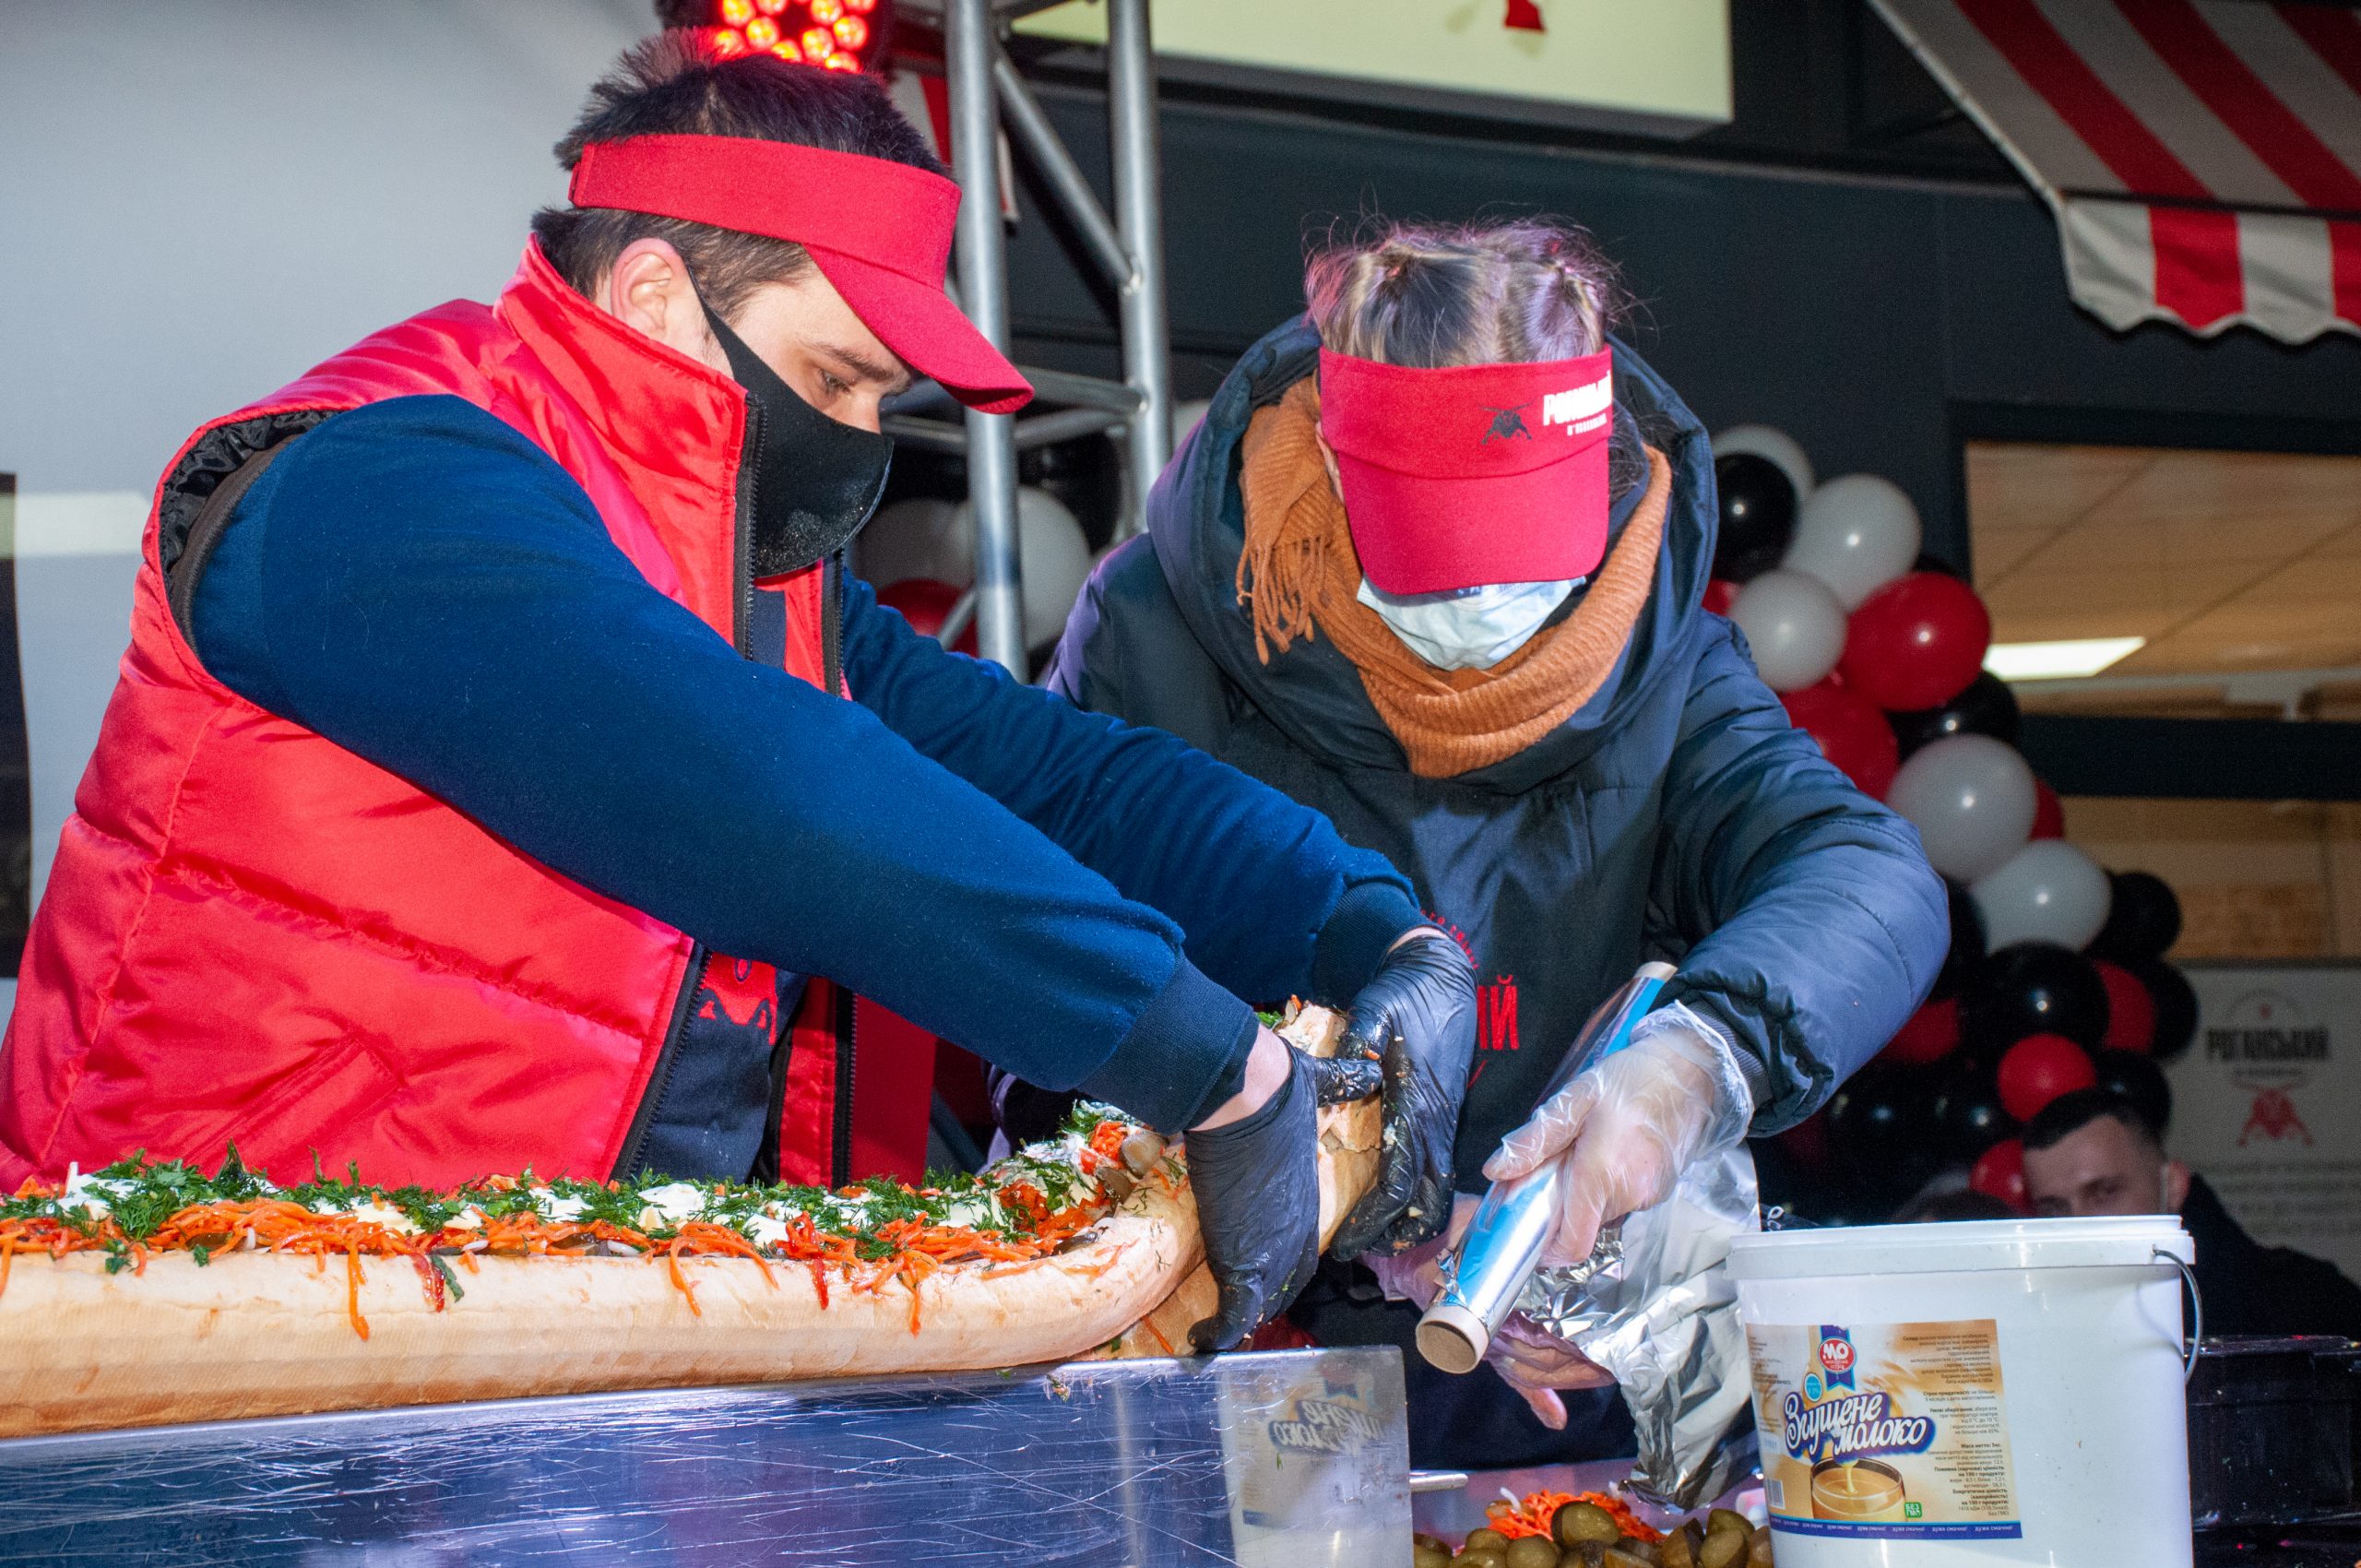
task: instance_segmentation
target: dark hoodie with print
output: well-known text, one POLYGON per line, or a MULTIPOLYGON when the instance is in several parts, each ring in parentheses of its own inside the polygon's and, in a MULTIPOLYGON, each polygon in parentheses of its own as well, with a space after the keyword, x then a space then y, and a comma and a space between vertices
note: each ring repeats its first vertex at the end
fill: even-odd
MULTIPOLYGON (((1643 437, 1674 465, 1675 489, 1653 589, 1618 664, 1593 697, 1543 740, 1497 764, 1448 779, 1416 777, 1347 659, 1318 636, 1263 661, 1234 583, 1243 539, 1240 450, 1249 418, 1317 367, 1317 335, 1300 317, 1268 335, 1237 364, 1150 495, 1147 535, 1113 551, 1091 578, 1065 629, 1048 683, 1081 705, 1168 731, 1327 814, 1349 843, 1381 852, 1411 877, 1427 911, 1463 943, 1479 971, 1479 1039, 1456 1148, 1459 1189, 1482 1191, 1481 1163, 1528 1113, 1586 1016, 1644 960, 1679 966, 1667 992, 1722 1025, 1736 1045, 1754 1095, 1757 1134, 1799 1122, 1884 1044, 1929 988, 1948 945, 1947 897, 1908 824, 1857 790, 1787 719, 1730 623, 1702 609, 1717 517, 1709 440, 1677 395, 1623 344, 1614 346, 1619 469, 1638 476, 1643 437)), ((1495 1378, 1447 1379, 1408 1351, 1416 1312, 1384 1300, 1364 1270, 1329 1265, 1292 1313, 1325 1343, 1402 1345, 1413 1398, 1413 1462, 1451 1467, 1556 1462, 1629 1452, 1630 1428, 1612 1389, 1567 1395, 1571 1429, 1552 1434, 1495 1378)), ((1635 481, 1620 488, 1609 526, 1617 536, 1643 493, 1635 481)))
MULTIPOLYGON (((1736 1043, 1755 1095, 1758 1134, 1798 1122, 1882 1046, 1928 991, 1948 944, 1946 896, 1908 824, 1857 790, 1786 718, 1729 622, 1702 610, 1717 517, 1709 441, 1679 397, 1624 345, 1614 346, 1619 444, 1632 457, 1642 435, 1672 461, 1676 484, 1654 589, 1619 661, 1596 695, 1548 737, 1500 763, 1449 779, 1415 777, 1349 661, 1317 636, 1262 662, 1234 585, 1243 530, 1239 451, 1249 417, 1316 368, 1317 336, 1299 318, 1247 352, 1153 491, 1147 536, 1116 550, 1093 576, 1066 628, 1049 682, 1079 704, 1170 731, 1327 814, 1349 842, 1382 852, 1411 877, 1427 910, 1462 940, 1479 968, 1479 1043, 1459 1143, 1460 1189, 1481 1192, 1480 1164, 1529 1111, 1585 1016, 1645 959, 1667 958, 1679 969, 1667 992, 1721 1024, 1736 1043)), ((1631 483, 1616 499, 1611 526, 1618 533, 1642 494, 1631 483)))
MULTIPOLYGON (((1494 765, 1449 779, 1417 778, 1347 659, 1326 639, 1301 640, 1263 663, 1234 584, 1243 535, 1240 448, 1249 418, 1316 368, 1317 336, 1301 318, 1266 336, 1236 366, 1151 494, 1148 533, 1110 553, 1074 608, 1048 679, 1076 703, 1169 731, 1327 814, 1348 842, 1381 852, 1411 877, 1425 909, 1465 945, 1479 970, 1479 1041, 1456 1148, 1459 1189, 1482 1191, 1481 1163, 1530 1111, 1585 1017, 1644 960, 1662 957, 1679 968, 1667 991, 1722 1025, 1736 1044, 1754 1094, 1757 1134, 1799 1122, 1882 1046, 1928 990, 1948 945, 1947 898, 1909 824, 1859 792, 1787 719, 1730 623, 1702 609, 1717 518, 1709 441, 1682 402, 1635 353, 1615 345, 1619 469, 1639 475, 1642 435, 1673 463, 1676 485, 1653 590, 1619 663, 1592 699, 1539 742, 1494 765)), ((1409 1349, 1416 1311, 1384 1300, 1365 1270, 1330 1264, 1291 1314, 1324 1343, 1403 1346, 1413 1408, 1413 1463, 1454 1467, 1560 1462, 1630 1452, 1630 1424, 1612 1389, 1567 1394, 1571 1428, 1551 1433, 1496 1379, 1435 1373, 1409 1349)), ((1635 482, 1618 494, 1610 527, 1618 535, 1642 493, 1635 482)))

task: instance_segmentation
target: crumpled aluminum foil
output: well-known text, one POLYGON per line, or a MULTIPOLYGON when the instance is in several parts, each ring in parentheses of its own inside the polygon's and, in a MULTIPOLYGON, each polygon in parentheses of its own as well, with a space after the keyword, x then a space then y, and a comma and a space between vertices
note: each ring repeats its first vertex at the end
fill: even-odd
POLYGON ((1723 1492, 1753 1467, 1755 1455, 1749 1351, 1726 1265, 1732 1238, 1759 1229, 1757 1181, 1750 1155, 1742 1145, 1690 1167, 1668 1200, 1603 1229, 1597 1249, 1578 1265, 1538 1270, 1519 1298, 1517 1311, 1539 1329, 1568 1342, 1615 1377, 1636 1423, 1638 1454, 1632 1488, 1664 1505, 1689 1510, 1723 1492))

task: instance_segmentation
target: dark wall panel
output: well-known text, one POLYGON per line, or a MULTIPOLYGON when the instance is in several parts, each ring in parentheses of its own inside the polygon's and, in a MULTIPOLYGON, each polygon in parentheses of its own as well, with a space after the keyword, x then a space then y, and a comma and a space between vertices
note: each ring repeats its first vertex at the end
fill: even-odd
MULTIPOLYGON (((1826 472, 1877 470, 1904 486, 1925 513, 1932 549, 1964 560, 1952 410, 1956 402, 2361 421, 2361 342, 2341 336, 2292 350, 2243 329, 2207 342, 2162 326, 2115 336, 2070 303, 2052 220, 2024 191, 1824 177, 1417 134, 1257 111, 1169 103, 1163 115, 1171 319, 1182 396, 1206 393, 1228 355, 1299 308, 1305 240, 1365 211, 1456 220, 1492 210, 1553 210, 1589 226, 1621 266, 1639 306, 1629 332, 1712 428, 1756 419, 1787 428, 1826 472)), ((1015 241, 1016 321, 1026 352, 1048 362, 1109 368, 1105 303, 1074 276, 1049 225, 1031 210, 1015 241)), ((1088 95, 1061 92, 1051 101, 1086 166, 1105 185, 1104 121, 1088 95)))

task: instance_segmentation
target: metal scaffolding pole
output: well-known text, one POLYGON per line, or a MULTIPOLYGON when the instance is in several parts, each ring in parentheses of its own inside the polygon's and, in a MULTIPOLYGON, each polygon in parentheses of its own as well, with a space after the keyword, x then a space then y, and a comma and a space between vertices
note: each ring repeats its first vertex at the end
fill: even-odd
POLYGON ((1133 266, 1131 284, 1121 296, 1125 380, 1141 396, 1143 407, 1128 431, 1132 493, 1122 535, 1144 528, 1145 494, 1163 469, 1170 454, 1172 408, 1166 322, 1159 139, 1148 0, 1109 0, 1109 93, 1114 192, 1120 234, 1133 266))
POLYGON ((887 434, 916 447, 967 453, 976 530, 976 615, 981 653, 1023 676, 1026 667, 1016 503, 1015 452, 1102 430, 1123 438, 1129 494, 1114 531, 1118 540, 1141 531, 1145 493, 1169 457, 1172 404, 1166 329, 1158 138, 1147 0, 1109 0, 1109 108, 1115 210, 1111 219, 999 41, 1003 23, 1053 0, 907 0, 906 12, 941 20, 949 98, 953 171, 963 191, 957 238, 958 291, 971 320, 1006 353, 1011 313, 999 177, 997 126, 1003 118, 1014 142, 1042 175, 1053 201, 1071 218, 1092 263, 1118 295, 1123 383, 1028 368, 1041 410, 1019 419, 967 412, 964 439, 952 425, 921 415, 933 405, 924 394, 905 401, 884 421, 887 434))
MULTIPOLYGON (((992 79, 996 26, 991 0, 942 0, 954 173, 965 195, 957 219, 957 267, 966 312, 987 339, 1005 354, 1010 349, 1007 268, 999 190, 996 96, 992 79)), ((1016 507, 1017 479, 1013 419, 969 410, 965 414, 971 505, 975 524, 979 651, 1024 681, 1028 673, 1022 606, 1016 507)))

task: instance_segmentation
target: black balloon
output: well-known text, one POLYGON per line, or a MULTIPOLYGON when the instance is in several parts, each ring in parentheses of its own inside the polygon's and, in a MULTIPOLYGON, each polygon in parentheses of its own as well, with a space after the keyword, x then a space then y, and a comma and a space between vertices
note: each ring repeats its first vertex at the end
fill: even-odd
POLYGON ((1953 1066, 1941 1079, 1933 1104, 1934 1127, 1944 1155, 1956 1161, 1970 1163, 1987 1147, 2014 1132, 2016 1124, 2000 1104, 1993 1068, 1987 1062, 1964 1061, 1953 1066))
POLYGON ((2147 959, 2124 965, 2147 991, 2153 1004, 2156 1020, 2152 1056, 2156 1062, 2169 1062, 2187 1051, 2194 1039, 2199 1023, 2198 1004, 2193 989, 2177 968, 2159 959, 2147 959))
POLYGON ((1943 1000, 1959 994, 1987 956, 1986 935, 1981 914, 1965 885, 1946 878, 1950 925, 1950 945, 1933 988, 1930 1000, 1943 1000))
POLYGON ((2130 966, 2138 961, 2160 958, 2177 940, 2183 921, 2177 900, 2168 885, 2150 873, 2110 873, 2112 899, 2106 922, 2089 946, 2091 954, 2130 966))
POLYGON ((1714 466, 1719 506, 1719 526, 1712 576, 1740 584, 1780 564, 1793 535, 1797 500, 1794 483, 1775 462, 1753 453, 1740 453, 1716 458, 1714 466))
POLYGON ((2008 683, 1984 671, 1955 698, 1936 708, 1890 713, 1887 717, 1898 741, 1900 754, 1904 759, 1931 742, 1963 734, 1983 734, 2014 746, 2018 742, 2021 727, 2019 705, 2008 683))
POLYGON ((2094 1051, 2102 1046, 2110 1012, 2104 981, 2089 959, 2062 946, 2045 942, 2019 942, 1993 953, 1971 978, 1963 997, 1964 1029, 1972 1050, 1987 1057, 2033 1034, 2059 1034, 2094 1051))
POLYGON ((1925 1074, 1872 1065, 1842 1085, 1825 1107, 1829 1139, 1838 1168, 1858 1191, 1881 1200, 1897 1200, 1916 1190, 1937 1168, 1941 1154, 1934 1132, 1934 1098, 1925 1074))
POLYGON ((2098 1073, 2100 1087, 2121 1095, 2132 1102, 2160 1137, 2169 1126, 2172 1108, 2172 1093, 2164 1072, 2149 1055, 2137 1051, 2105 1050, 2094 1053, 2093 1060, 2098 1073))

